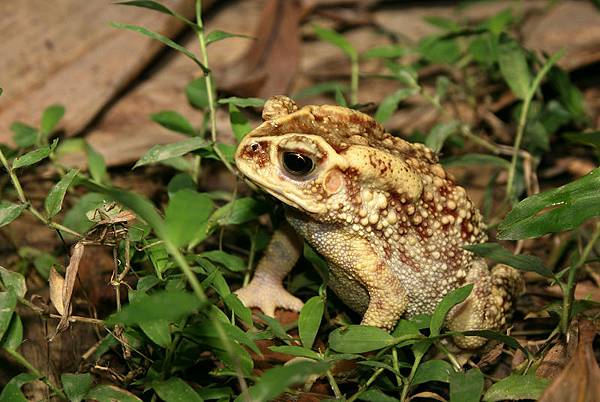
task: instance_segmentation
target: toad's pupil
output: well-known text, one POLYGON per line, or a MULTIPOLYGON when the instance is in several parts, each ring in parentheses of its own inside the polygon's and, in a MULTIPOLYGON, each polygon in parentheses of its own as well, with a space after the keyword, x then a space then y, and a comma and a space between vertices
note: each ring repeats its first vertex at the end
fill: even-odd
POLYGON ((260 148, 260 145, 257 143, 252 143, 250 146, 250 147, 253 152, 257 152, 260 148))
POLYGON ((300 153, 294 152, 285 152, 283 155, 283 164, 286 170, 290 173, 294 175, 305 175, 309 173, 313 170, 314 164, 313 160, 309 157, 300 153))

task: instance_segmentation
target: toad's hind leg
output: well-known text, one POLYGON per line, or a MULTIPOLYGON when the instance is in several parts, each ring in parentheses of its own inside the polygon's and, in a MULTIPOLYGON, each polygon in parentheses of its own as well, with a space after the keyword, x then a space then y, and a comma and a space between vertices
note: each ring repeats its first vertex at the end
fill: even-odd
MULTIPOLYGON (((505 327, 507 317, 511 313, 514 300, 524 291, 524 282, 520 273, 509 265, 497 264, 489 273, 484 260, 475 260, 467 277, 467 282, 474 282, 474 287, 469 297, 462 303, 453 308, 450 312, 447 319, 447 327, 452 331, 485 330, 497 330, 505 327)), ((457 336, 452 339, 456 345, 463 349, 475 349, 481 347, 488 341, 484 338, 475 336, 457 336)))

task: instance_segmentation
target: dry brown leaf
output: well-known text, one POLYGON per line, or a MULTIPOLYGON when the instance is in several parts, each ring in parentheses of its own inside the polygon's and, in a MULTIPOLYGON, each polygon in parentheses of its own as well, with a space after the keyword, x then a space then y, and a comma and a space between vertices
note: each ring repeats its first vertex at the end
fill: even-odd
POLYGON ((593 347, 593 341, 596 334, 599 330, 598 326, 590 321, 580 321, 578 343, 576 351, 562 372, 540 397, 539 402, 596 402, 600 401, 600 368, 595 358, 593 347))
MULTIPOLYGON (((40 115, 45 107, 54 103, 64 104, 66 113, 60 125, 69 137, 82 129, 124 88, 140 73, 163 47, 159 42, 145 36, 113 28, 109 25, 110 21, 126 22, 149 27, 165 36, 175 36, 184 25, 176 19, 166 15, 132 7, 124 7, 113 5, 106 1, 65 0, 53 2, 39 1, 0 1, 0 11, 6 23, 0 25, 0 54, 0 80, 4 89, 0 106, 0 142, 12 142, 12 136, 9 127, 16 119, 32 125, 38 125, 40 115)), ((189 17, 194 14, 193 2, 186 0, 176 0, 168 4, 172 9, 189 17)))
POLYGON ((58 273, 53 266, 50 271, 49 278, 50 298, 51 302, 60 315, 63 316, 67 315, 64 306, 62 296, 62 291, 65 281, 63 277, 58 273))
POLYGON ((74 246, 70 260, 65 272, 65 279, 53 268, 50 273, 50 297, 53 304, 61 316, 60 321, 56 329, 56 333, 49 339, 52 339, 59 333, 68 328, 69 324, 69 316, 72 310, 71 299, 80 263, 84 253, 85 246, 81 242, 77 242, 74 246))
POLYGON ((223 70, 215 72, 221 90, 240 96, 269 97, 275 94, 286 93, 290 87, 297 72, 300 58, 300 21, 305 9, 302 3, 296 0, 269 0, 265 6, 259 20, 258 28, 254 35, 255 39, 245 54, 238 60, 223 70))
POLYGON ((70 311, 71 307, 71 299, 76 278, 80 263, 84 253, 85 246, 80 242, 78 242, 74 245, 70 259, 69 264, 66 269, 65 276, 65 281, 63 287, 62 294, 63 304, 65 307, 65 311, 70 311))
POLYGON ((411 396, 408 401, 411 401, 418 398, 426 398, 431 400, 435 400, 443 402, 446 402, 446 399, 435 393, 434 392, 424 391, 411 396))
POLYGON ((570 358, 569 354, 563 343, 557 343, 546 353, 540 365, 536 371, 536 375, 539 377, 553 380, 559 376, 570 358))

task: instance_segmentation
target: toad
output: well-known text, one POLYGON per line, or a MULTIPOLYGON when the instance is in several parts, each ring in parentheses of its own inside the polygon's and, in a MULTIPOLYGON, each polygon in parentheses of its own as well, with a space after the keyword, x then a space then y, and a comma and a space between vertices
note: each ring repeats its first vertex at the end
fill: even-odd
MULTIPOLYGON (((465 250, 463 246, 487 241, 481 215, 462 187, 439 165, 436 155, 423 144, 411 143, 385 132, 382 126, 368 115, 343 107, 328 105, 298 107, 289 97, 277 96, 266 101, 263 112, 263 123, 248 134, 239 145, 235 157, 237 167, 245 177, 285 204, 287 225, 275 232, 249 284, 236 292, 245 305, 258 308, 271 317, 277 307, 300 311, 304 304, 282 287, 282 280, 300 256, 304 238, 327 262, 330 270, 328 284, 344 303, 363 316, 361 323, 391 330, 400 318, 432 312, 443 297, 451 291, 467 284, 474 284, 470 297, 450 311, 444 325, 452 331, 504 328, 515 297, 522 291, 524 284, 519 272, 506 265, 496 265, 490 271, 484 260, 465 250)), ((485 345, 485 339, 477 337, 456 337, 455 342, 460 348, 471 349, 485 345)))

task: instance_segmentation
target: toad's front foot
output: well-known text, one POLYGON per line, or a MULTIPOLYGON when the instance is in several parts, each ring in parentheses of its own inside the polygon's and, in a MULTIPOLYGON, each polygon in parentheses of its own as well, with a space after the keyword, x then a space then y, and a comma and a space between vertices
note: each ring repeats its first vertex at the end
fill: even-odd
POLYGON ((274 281, 270 281, 259 278, 255 278, 246 286, 240 289, 235 292, 239 299, 248 307, 256 307, 262 310, 264 314, 274 317, 275 309, 280 308, 295 311, 300 311, 304 305, 302 301, 287 291, 281 284, 274 281))

